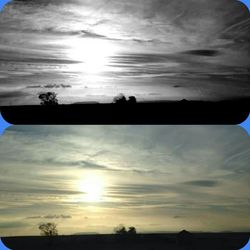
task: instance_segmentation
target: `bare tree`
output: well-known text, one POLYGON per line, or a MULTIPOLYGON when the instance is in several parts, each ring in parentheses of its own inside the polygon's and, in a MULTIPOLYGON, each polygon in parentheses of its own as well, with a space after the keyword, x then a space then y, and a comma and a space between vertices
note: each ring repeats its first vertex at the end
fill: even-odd
POLYGON ((41 102, 40 104, 45 106, 52 105, 58 105, 57 94, 54 92, 45 92, 47 93, 43 93, 39 94, 38 98, 42 101, 41 102))
POLYGON ((41 235, 44 236, 57 236, 58 234, 57 225, 54 223, 43 223, 39 225, 39 230, 41 231, 41 235))

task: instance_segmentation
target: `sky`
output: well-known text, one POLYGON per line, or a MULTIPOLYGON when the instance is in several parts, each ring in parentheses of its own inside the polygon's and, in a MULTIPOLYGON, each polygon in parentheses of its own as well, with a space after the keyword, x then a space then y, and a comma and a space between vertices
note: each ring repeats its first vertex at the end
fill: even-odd
POLYGON ((216 100, 240 98, 249 98, 250 94, 249 79, 249 12, 246 6, 239 1, 233 0, 143 0, 59 0, 12 0, 4 9, 0 15, 0 105, 10 105, 39 104, 38 94, 42 92, 55 91, 58 95, 59 103, 94 102, 112 102, 113 97, 122 93, 136 96, 138 101, 171 100, 216 100))
POLYGON ((214 232, 227 231, 249 231, 250 213, 250 176, 249 172, 250 142, 247 133, 239 126, 83 126, 46 126, 14 126, 6 130, 0 141, 0 236, 39 235, 38 224, 45 222, 53 222, 57 224, 59 234, 98 233, 113 233, 113 229, 120 224, 136 227, 138 232, 178 232, 182 230, 214 232))

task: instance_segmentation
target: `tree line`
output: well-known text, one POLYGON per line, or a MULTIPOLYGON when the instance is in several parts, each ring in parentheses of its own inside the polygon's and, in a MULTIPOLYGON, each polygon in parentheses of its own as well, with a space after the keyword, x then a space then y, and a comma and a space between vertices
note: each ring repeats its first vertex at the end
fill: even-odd
MULTIPOLYGON (((39 231, 40 229, 40 234, 43 236, 50 236, 48 237, 57 236, 58 234, 57 226, 56 224, 52 222, 47 222, 49 223, 43 223, 38 226, 39 231)), ((137 232, 135 227, 131 226, 127 229, 126 228, 124 225, 120 225, 114 228, 114 233, 119 235, 123 235, 127 234, 131 235, 132 234, 136 234, 137 232)))
MULTIPOLYGON (((47 92, 45 93, 41 93, 38 95, 39 101, 40 99, 40 104, 43 106, 51 106, 58 105, 59 103, 57 98, 57 94, 54 92, 47 92)), ((112 103, 117 104, 136 104, 137 102, 137 100, 135 96, 130 96, 127 98, 124 94, 120 94, 116 96, 115 96, 112 103)))

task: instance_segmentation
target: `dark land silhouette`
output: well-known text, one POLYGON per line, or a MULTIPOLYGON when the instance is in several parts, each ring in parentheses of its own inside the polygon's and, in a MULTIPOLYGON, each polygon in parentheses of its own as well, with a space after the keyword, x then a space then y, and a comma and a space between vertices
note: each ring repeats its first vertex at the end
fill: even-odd
POLYGON ((5 120, 13 124, 113 124, 111 125, 120 124, 235 124, 239 124, 246 120, 249 114, 250 108, 250 99, 232 100, 228 100, 215 102, 209 101, 190 101, 186 100, 174 101, 142 102, 137 102, 132 97, 131 101, 106 104, 90 103, 80 103, 64 105, 63 104, 55 105, 42 105, 4 106, 0 107, 0 111, 5 120))
POLYGON ((248 233, 186 233, 182 234, 168 233, 163 233, 159 234, 132 234, 92 235, 53 236, 53 242, 50 237, 39 236, 35 237, 10 237, 1 239, 5 245, 12 249, 17 250, 21 249, 30 250, 58 249, 63 250, 77 250, 81 249, 88 250, 238 250, 245 246, 249 240, 250 234, 248 233))

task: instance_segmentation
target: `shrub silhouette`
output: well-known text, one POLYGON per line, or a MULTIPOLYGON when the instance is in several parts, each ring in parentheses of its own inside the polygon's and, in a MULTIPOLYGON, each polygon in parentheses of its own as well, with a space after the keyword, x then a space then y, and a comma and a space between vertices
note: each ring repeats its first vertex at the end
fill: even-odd
POLYGON ((115 234, 119 234, 121 235, 128 234, 132 235, 130 234, 136 234, 136 228, 131 226, 132 227, 129 227, 128 231, 125 226, 121 225, 117 226, 119 227, 114 228, 114 229, 115 234))
POLYGON ((128 231, 126 232, 129 234, 136 234, 137 232, 136 233, 136 228, 134 227, 129 227, 128 231))
POLYGON ((41 231, 41 235, 44 236, 57 236, 58 234, 57 225, 54 223, 43 223, 39 225, 39 230, 41 231))
POLYGON ((52 105, 58 105, 57 94, 54 92, 45 92, 47 93, 43 93, 39 94, 38 98, 42 101, 41 102, 40 104, 45 106, 52 105))
POLYGON ((120 225, 119 226, 114 228, 115 235, 116 234, 126 234, 127 232, 126 228, 124 227, 126 226, 120 225))
POLYGON ((118 94, 120 95, 114 97, 113 99, 113 103, 118 104, 136 104, 137 102, 136 98, 135 96, 131 96, 127 99, 125 95, 121 93, 122 94, 118 94))
POLYGON ((134 96, 130 96, 127 102, 130 104, 136 104, 137 102, 136 97, 134 96))
POLYGON ((113 102, 113 103, 118 104, 126 104, 127 102, 127 100, 125 96, 123 95, 125 94, 119 94, 118 96, 114 97, 113 102))

